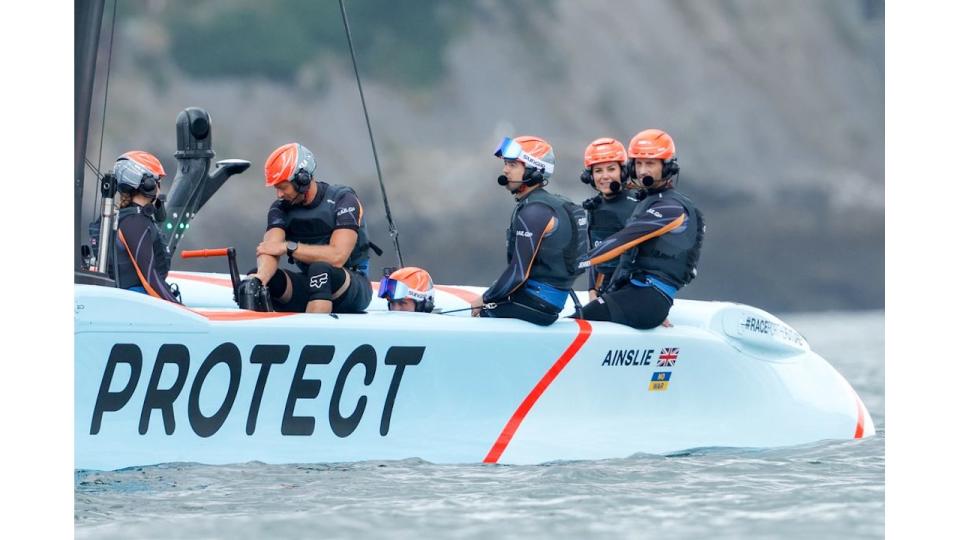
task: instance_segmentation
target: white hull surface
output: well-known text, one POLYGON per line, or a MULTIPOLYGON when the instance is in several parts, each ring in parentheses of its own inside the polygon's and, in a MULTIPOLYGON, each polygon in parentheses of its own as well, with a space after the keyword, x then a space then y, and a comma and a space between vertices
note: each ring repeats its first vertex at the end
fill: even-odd
MULTIPOLYGON (((234 463, 255 460, 270 463, 341 462, 418 457, 436 463, 536 463, 554 460, 618 458, 639 452, 664 453, 699 447, 769 447, 874 435, 873 420, 848 382, 785 323, 760 310, 740 304, 678 300, 669 317, 674 326, 640 332, 621 325, 563 319, 546 329, 518 320, 472 319, 467 312, 449 315, 384 312, 383 300, 375 299, 367 315, 337 315, 255 313, 234 309, 227 275, 172 272, 191 308, 180 307, 130 291, 75 285, 75 468, 104 470, 166 462, 234 463)), ((439 309, 459 309, 482 288, 445 286, 438 295, 439 309)))

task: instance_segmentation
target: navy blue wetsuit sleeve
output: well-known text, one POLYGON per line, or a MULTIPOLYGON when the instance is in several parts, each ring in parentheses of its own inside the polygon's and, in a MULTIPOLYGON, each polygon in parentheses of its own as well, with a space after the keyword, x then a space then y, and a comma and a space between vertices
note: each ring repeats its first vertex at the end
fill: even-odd
POLYGON ((335 219, 334 230, 339 229, 349 229, 358 231, 362 223, 363 209, 361 204, 356 194, 350 191, 345 191, 337 200, 335 206, 335 219))
POLYGON ((156 260, 156 251, 153 244, 161 241, 156 233, 157 229, 146 216, 136 215, 123 220, 118 229, 118 236, 125 245, 127 252, 131 257, 141 284, 149 295, 176 303, 177 300, 165 280, 166 275, 161 275, 157 268, 161 261, 156 260))
POLYGON ((268 213, 266 230, 277 227, 286 230, 286 213, 282 201, 278 199, 270 207, 268 213))
POLYGON ((667 200, 654 203, 641 215, 632 215, 628 220, 624 228, 606 239, 586 255, 586 260, 581 262, 580 267, 599 264, 614 259, 630 249, 643 242, 677 229, 683 230, 688 220, 687 215, 682 205, 674 201, 667 200))
POLYGON ((510 257, 510 261, 506 269, 494 283, 482 296, 485 303, 504 299, 524 284, 527 279, 544 237, 549 236, 557 227, 559 222, 557 216, 549 206, 541 203, 530 203, 522 208, 517 213, 515 219, 516 238, 514 244, 514 250, 510 257))

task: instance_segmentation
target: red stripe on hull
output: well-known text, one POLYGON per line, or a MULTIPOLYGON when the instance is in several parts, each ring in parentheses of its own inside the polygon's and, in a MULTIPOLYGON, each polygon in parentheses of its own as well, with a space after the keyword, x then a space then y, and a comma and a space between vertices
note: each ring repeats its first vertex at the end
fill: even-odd
POLYGON ((581 348, 590 336, 592 328, 588 321, 578 320, 579 332, 573 341, 554 364, 549 369, 531 391, 516 410, 507 423, 499 436, 484 459, 483 463, 496 463, 504 452, 522 422, 533 406, 549 386, 581 348))

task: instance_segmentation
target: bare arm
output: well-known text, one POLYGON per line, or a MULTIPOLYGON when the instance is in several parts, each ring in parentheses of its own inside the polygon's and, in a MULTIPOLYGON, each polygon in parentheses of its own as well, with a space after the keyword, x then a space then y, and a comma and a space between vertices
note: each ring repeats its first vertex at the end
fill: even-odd
POLYGON ((293 252, 293 257, 297 260, 309 264, 317 262, 325 262, 337 267, 342 267, 349 259, 358 239, 358 233, 352 229, 342 228, 333 231, 329 245, 299 244, 298 248, 293 252))
POLYGON ((262 283, 267 283, 277 271, 279 264, 279 256, 264 252, 262 248, 266 245, 282 245, 285 253, 285 230, 276 226, 267 230, 264 234, 263 241, 257 248, 257 271, 256 275, 262 283))

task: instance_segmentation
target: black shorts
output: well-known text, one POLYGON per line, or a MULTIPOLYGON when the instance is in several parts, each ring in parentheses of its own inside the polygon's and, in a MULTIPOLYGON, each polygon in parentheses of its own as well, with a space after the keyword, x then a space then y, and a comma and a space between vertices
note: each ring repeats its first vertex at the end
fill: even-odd
POLYGON ((271 291, 274 310, 284 312, 305 312, 307 304, 313 300, 327 300, 332 301, 334 313, 364 313, 372 298, 372 288, 367 276, 351 270, 335 267, 325 263, 313 263, 308 269, 307 273, 280 268, 268 286, 271 291), (275 280, 283 279, 283 274, 288 275, 294 289, 289 302, 281 302, 277 299, 285 288, 285 278, 282 283, 283 288, 276 287, 282 282, 275 283, 275 280), (344 292, 337 294, 343 287, 348 274, 351 281, 344 292))
POLYGON ((659 326, 666 320, 674 300, 654 286, 640 287, 629 283, 619 289, 606 293, 583 307, 582 318, 587 320, 602 321, 609 321, 626 325, 639 329, 650 329, 659 326))
POLYGON ((542 326, 550 325, 558 319, 558 315, 561 310, 521 288, 519 291, 513 294, 505 301, 497 303, 497 307, 492 309, 483 309, 480 313, 480 317, 505 318, 512 318, 521 319, 542 326))

